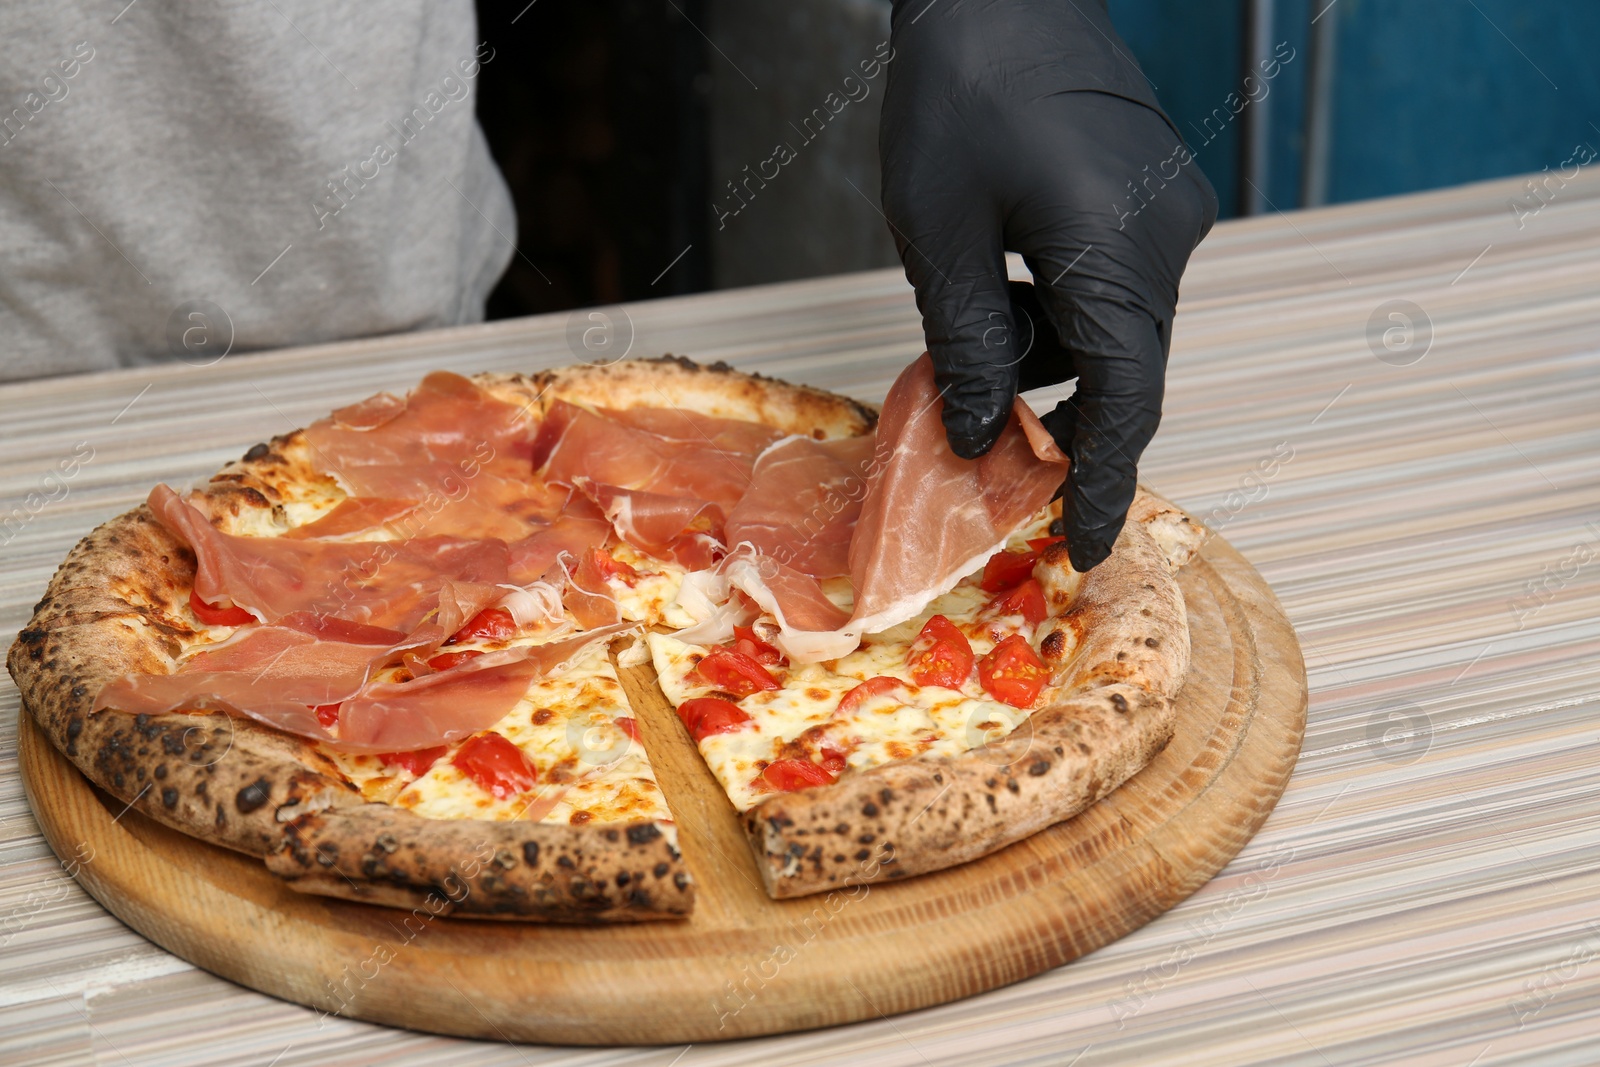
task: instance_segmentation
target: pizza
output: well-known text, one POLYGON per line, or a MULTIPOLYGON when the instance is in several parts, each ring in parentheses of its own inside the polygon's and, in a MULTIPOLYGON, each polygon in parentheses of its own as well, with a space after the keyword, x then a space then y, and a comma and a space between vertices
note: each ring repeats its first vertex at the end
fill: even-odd
POLYGON ((683 917, 694 907, 693 869, 650 755, 666 746, 694 745, 747 829, 761 880, 775 899, 912 876, 972 860, 1072 816, 1119 786, 1167 743, 1190 649, 1184 604, 1173 573, 1198 549, 1202 531, 1184 512, 1141 489, 1110 559, 1084 575, 1071 570, 1053 497, 1067 462, 1021 401, 998 445, 979 461, 958 460, 945 446, 928 358, 907 367, 880 410, 820 390, 670 357, 520 374, 431 374, 405 397, 382 393, 251 450, 188 494, 157 485, 144 505, 93 530, 64 561, 7 660, 30 714, 49 739, 101 790, 196 838, 259 857, 300 891, 468 917, 558 921, 621 921, 683 917), (678 714, 670 734, 642 730, 628 691, 654 685, 678 714))

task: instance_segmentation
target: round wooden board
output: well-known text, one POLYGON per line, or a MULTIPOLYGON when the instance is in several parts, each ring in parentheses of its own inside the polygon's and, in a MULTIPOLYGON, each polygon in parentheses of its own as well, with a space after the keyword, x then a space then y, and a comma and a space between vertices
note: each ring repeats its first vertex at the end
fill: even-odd
POLYGON ((682 1043, 794 1031, 890 1015, 976 994, 1056 967, 1132 931, 1194 892, 1238 853, 1277 803, 1300 749, 1308 693, 1299 645, 1270 588, 1235 550, 1215 536, 1179 576, 1188 606, 1194 652, 1173 741, 1146 769, 1085 813, 979 861, 914 879, 779 902, 766 897, 733 811, 646 671, 625 679, 700 891, 689 920, 586 927, 457 920, 296 893, 253 858, 205 844, 153 822, 90 785, 23 715, 19 760, 28 795, 50 845, 63 857, 94 855, 78 866, 81 883, 115 915, 157 943, 202 968, 264 992, 345 1016, 445 1034, 565 1044, 682 1043))

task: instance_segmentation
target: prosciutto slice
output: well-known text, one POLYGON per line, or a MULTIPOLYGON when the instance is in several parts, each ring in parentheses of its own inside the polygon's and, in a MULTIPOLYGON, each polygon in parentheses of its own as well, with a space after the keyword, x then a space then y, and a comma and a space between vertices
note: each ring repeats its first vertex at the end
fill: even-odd
MULTIPOLYGON (((566 495, 531 480, 528 462, 536 419, 523 408, 496 399, 466 378, 447 372, 433 372, 404 400, 385 393, 340 410, 304 430, 316 463, 333 476, 353 497, 387 502, 381 507, 367 504, 322 518, 344 533, 358 520, 387 526, 408 537, 446 535, 514 541, 550 521, 560 510, 566 495), (396 514, 397 502, 409 505, 396 514)), ((323 532, 305 532, 301 536, 329 536, 323 532)))
MULTIPOLYGON (((581 479, 631 490, 642 490, 712 503, 728 513, 750 486, 756 452, 720 446, 715 438, 672 438, 557 400, 550 408, 534 446, 534 463, 550 481, 573 486, 581 479)), ((644 418, 636 411, 629 413, 635 419, 644 418)))
POLYGON ((414 637, 382 628, 329 622, 307 613, 295 613, 275 625, 248 627, 222 646, 196 654, 177 671, 169 675, 134 674, 111 680, 97 695, 93 709, 113 708, 128 713, 158 713, 188 708, 209 708, 242 714, 276 728, 305 737, 331 740, 314 711, 318 706, 336 704, 357 694, 373 670, 405 649, 427 642, 437 634, 414 637))
POLYGON ((679 408, 642 407, 629 409, 602 409, 606 417, 661 437, 698 444, 707 444, 720 450, 754 456, 783 436, 781 432, 763 424, 709 416, 679 408))
POLYGON ((578 488, 601 509, 620 539, 657 558, 677 563, 692 571, 711 567, 722 554, 723 511, 717 505, 704 501, 640 490, 629 490, 580 478, 578 488))
POLYGON ((590 631, 574 637, 534 646, 523 646, 483 655, 460 666, 406 682, 370 684, 340 707, 338 747, 353 751, 405 751, 451 743, 494 725, 521 700, 532 681, 560 670, 583 654, 591 645, 631 628, 624 625, 590 631))
POLYGON ((1002 547, 1007 537, 1050 500, 1065 477, 1068 460, 1030 409, 1018 398, 1007 426, 989 453, 972 462, 956 456, 948 446, 941 418, 942 405, 930 358, 925 354, 900 374, 886 399, 877 431, 872 476, 849 540, 848 563, 855 594, 854 610, 846 622, 833 621, 819 603, 820 585, 797 578, 790 567, 773 568, 751 560, 740 567, 735 583, 773 612, 782 627, 777 642, 794 661, 811 662, 837 658, 855 650, 862 634, 882 630, 915 616, 935 596, 949 588, 1002 547))
POLYGON ((543 645, 518 647, 488 654, 451 669, 402 682, 368 683, 371 671, 415 643, 416 639, 374 628, 345 633, 368 640, 332 640, 316 636, 320 621, 302 615, 273 626, 254 627, 215 651, 201 652, 171 675, 131 675, 114 680, 103 687, 93 706, 133 713, 156 713, 187 709, 214 709, 239 714, 286 732, 354 752, 402 751, 450 743, 491 726, 514 707, 532 681, 566 665, 595 643, 627 628, 614 627, 543 645), (322 726, 316 707, 340 704, 338 737, 322 726))
POLYGON ((760 453, 753 470, 753 484, 728 518, 725 537, 730 545, 747 542, 761 553, 818 579, 849 574, 850 545, 874 467, 875 439, 869 435, 821 441, 801 436, 786 437, 760 453))
POLYGON ((213 527, 204 514, 163 484, 151 491, 148 503, 160 523, 194 550, 199 564, 193 588, 202 599, 213 604, 234 603, 270 623, 300 611, 409 632, 438 604, 438 594, 446 581, 492 586, 507 582, 508 554, 504 541, 433 537, 396 542, 336 542, 244 537, 226 534, 213 527))
POLYGON ((603 547, 612 533, 612 525, 600 508, 582 494, 573 493, 561 513, 552 524, 508 546, 510 575, 513 582, 522 585, 541 579, 563 554, 575 559, 591 548, 603 547))

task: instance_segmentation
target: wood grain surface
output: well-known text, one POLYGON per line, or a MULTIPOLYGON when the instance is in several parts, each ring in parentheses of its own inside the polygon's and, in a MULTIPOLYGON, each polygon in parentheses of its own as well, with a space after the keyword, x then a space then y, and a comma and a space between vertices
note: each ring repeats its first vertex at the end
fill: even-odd
POLYGON ((584 927, 467 921, 297 894, 252 858, 193 840, 147 819, 92 786, 25 720, 18 749, 24 782, 37 820, 57 854, 69 858, 87 842, 96 858, 79 875, 90 892, 123 921, 174 953, 226 978, 330 1014, 461 1036, 568 1044, 695 1042, 815 1028, 909 1011, 1015 982, 1094 950, 1147 922, 1199 888, 1243 847, 1275 805, 1297 757, 1305 723, 1306 679, 1298 643, 1275 598, 1252 566, 1217 536, 1181 574, 1195 649, 1173 741, 1145 770, 1084 814, 977 862, 915 879, 780 902, 766 897, 734 813, 644 666, 624 679, 700 889, 695 914, 686 922, 584 927))

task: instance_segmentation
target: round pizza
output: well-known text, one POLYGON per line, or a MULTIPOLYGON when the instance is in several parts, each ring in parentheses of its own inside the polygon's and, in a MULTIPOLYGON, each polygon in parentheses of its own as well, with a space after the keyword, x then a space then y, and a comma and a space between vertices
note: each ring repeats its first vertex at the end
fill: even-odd
POLYGON ((69 554, 10 653, 9 668, 38 727, 93 783, 143 813, 198 839, 252 854, 299 891, 474 917, 580 922, 674 918, 692 911, 695 880, 650 755, 693 744, 746 827, 761 879, 776 899, 910 876, 973 860, 1076 814, 1123 783, 1167 743, 1190 652, 1184 602, 1173 573, 1198 549, 1201 529, 1179 509, 1141 490, 1109 560, 1084 575, 1071 570, 1054 497, 1068 462, 1021 401, 995 448, 975 462, 949 452, 928 357, 905 369, 880 410, 819 390, 669 357, 519 375, 432 373, 405 397, 382 393, 251 450, 192 492, 157 485, 144 505, 97 528, 69 554), (666 698, 678 721, 641 731, 636 701, 666 698))

